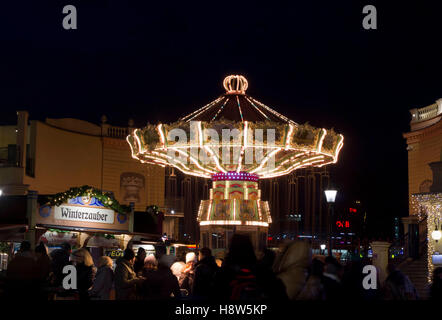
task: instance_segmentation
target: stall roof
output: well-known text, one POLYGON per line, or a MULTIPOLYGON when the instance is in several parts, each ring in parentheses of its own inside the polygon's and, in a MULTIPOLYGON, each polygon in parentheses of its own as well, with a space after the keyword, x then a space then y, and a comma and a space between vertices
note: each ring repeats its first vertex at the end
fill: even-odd
POLYGON ((121 230, 107 229, 97 228, 77 227, 63 226, 57 225, 37 224, 37 227, 46 228, 56 229, 73 231, 82 232, 103 232, 111 234, 129 234, 131 233, 126 230, 121 230))

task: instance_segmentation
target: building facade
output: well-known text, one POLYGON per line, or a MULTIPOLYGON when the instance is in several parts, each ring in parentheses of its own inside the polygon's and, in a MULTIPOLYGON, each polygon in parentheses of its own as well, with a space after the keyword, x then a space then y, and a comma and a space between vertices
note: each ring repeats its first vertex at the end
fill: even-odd
MULTIPOLYGON (((410 132, 404 134, 407 143, 408 157, 409 199, 411 202, 411 194, 429 192, 433 182, 433 175, 429 164, 433 162, 438 162, 442 160, 442 98, 433 104, 422 108, 410 110, 412 117, 410 124, 410 132)), ((413 207, 410 201, 409 212, 410 216, 415 214, 413 207)))
POLYGON ((138 234, 159 238, 160 229, 154 227, 155 221, 145 219, 147 206, 155 205, 163 209, 165 181, 164 168, 158 166, 144 165, 133 159, 126 138, 132 127, 117 127, 107 124, 104 116, 100 125, 76 119, 46 119, 46 121, 29 120, 27 111, 18 111, 17 116, 17 125, 0 127, 0 188, 3 200, 0 217, 0 224, 3 241, 19 241, 22 236, 34 244, 42 240, 55 244, 67 237, 80 246, 91 239, 90 245, 97 247, 104 246, 124 246, 138 234), (62 205, 45 205, 45 197, 64 192, 82 186, 89 186, 95 190, 112 194, 113 198, 121 204, 131 206, 130 214, 125 215, 105 207, 102 201, 93 196, 75 196, 64 201, 62 205), (137 217, 142 223, 136 223, 137 217), (100 238, 96 238, 95 234, 100 234, 100 238), (62 216, 67 211, 69 216, 62 216), (134 229, 134 222, 139 227, 134 229))
POLYGON ((18 111, 18 126, 0 126, 0 188, 4 195, 15 195, 26 194, 28 190, 35 191, 39 194, 53 194, 67 190, 72 187, 88 185, 104 191, 112 192, 117 200, 122 204, 134 203, 136 211, 144 211, 148 205, 164 206, 164 168, 151 165, 143 165, 132 158, 129 147, 125 139, 131 129, 130 127, 116 127, 108 125, 105 121, 99 125, 76 119, 48 119, 44 122, 33 120, 29 121, 27 111, 18 111))
POLYGON ((426 250, 426 245, 420 245, 425 243, 427 238, 427 223, 426 214, 422 214, 422 206, 416 202, 417 195, 429 194, 437 190, 436 181, 434 181, 434 166, 442 161, 442 98, 433 104, 422 108, 411 109, 410 132, 404 134, 407 143, 408 157, 409 217, 403 218, 404 228, 404 233, 409 236, 406 237, 408 253, 411 256, 417 258, 426 250))

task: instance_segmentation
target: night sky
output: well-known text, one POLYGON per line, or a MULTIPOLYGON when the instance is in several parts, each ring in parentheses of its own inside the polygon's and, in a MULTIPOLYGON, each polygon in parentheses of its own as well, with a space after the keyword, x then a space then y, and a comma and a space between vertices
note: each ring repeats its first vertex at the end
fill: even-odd
POLYGON ((440 11, 435 5, 389 1, 269 1, 265 2, 207 1, 114 1, 107 0, 73 1, 18 1, 3 2, 0 17, 0 86, 1 124, 15 123, 15 110, 27 109, 32 119, 71 117, 98 123, 104 113, 113 125, 126 125, 129 118, 133 118, 137 126, 143 126, 148 122, 171 122, 213 100, 224 92, 222 81, 227 74, 243 74, 249 81, 248 94, 297 122, 333 129, 346 136, 338 165, 333 167, 333 179, 340 192, 340 201, 362 200, 366 204, 370 220, 382 230, 391 231, 391 217, 408 215, 407 157, 406 144, 401 134, 409 130, 409 109, 428 105, 442 97, 442 51, 440 11), (69 4, 76 5, 78 12, 78 30, 62 29, 62 7, 69 4), (378 12, 378 30, 362 29, 362 8, 369 3, 375 5, 378 12))

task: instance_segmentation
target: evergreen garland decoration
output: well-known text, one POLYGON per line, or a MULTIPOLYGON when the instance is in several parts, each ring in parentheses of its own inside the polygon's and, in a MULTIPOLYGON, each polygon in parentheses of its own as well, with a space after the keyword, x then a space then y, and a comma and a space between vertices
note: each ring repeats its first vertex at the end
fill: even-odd
POLYGON ((48 203, 51 206, 59 206, 64 203, 66 203, 70 199, 86 196, 90 198, 94 197, 101 202, 104 206, 117 212, 121 214, 126 214, 130 211, 130 207, 125 205, 121 205, 114 197, 111 193, 103 192, 100 190, 87 185, 79 187, 74 187, 64 192, 58 193, 51 197, 48 203))
POLYGON ((72 231, 67 230, 63 230, 50 228, 48 230, 49 232, 64 233, 69 233, 72 231))
POLYGON ((0 242, 0 253, 9 253, 10 249, 10 245, 9 242, 0 242))

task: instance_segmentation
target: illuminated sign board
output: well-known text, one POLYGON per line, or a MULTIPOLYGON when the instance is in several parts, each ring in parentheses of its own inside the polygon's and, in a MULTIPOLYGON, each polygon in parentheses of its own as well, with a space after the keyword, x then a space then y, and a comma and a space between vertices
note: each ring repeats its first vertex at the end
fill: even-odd
POLYGON ((339 228, 350 228, 350 222, 347 220, 339 220, 337 221, 336 222, 336 226, 339 228))
POLYGON ((112 258, 112 259, 116 259, 120 257, 123 257, 124 253, 124 251, 120 250, 113 250, 108 252, 108 256, 112 258))
POLYGON ((64 203, 52 206, 47 204, 42 205, 37 208, 36 224, 47 225, 60 227, 60 229, 64 227, 77 228, 88 228, 112 230, 125 231, 129 230, 129 216, 115 211, 103 205, 97 198, 91 197, 78 197, 69 199, 64 203))
POLYGON ((114 211, 109 209, 99 208, 95 208, 78 206, 64 205, 55 206, 54 211, 54 215, 55 219, 76 221, 93 222, 99 223, 114 224, 114 211))

